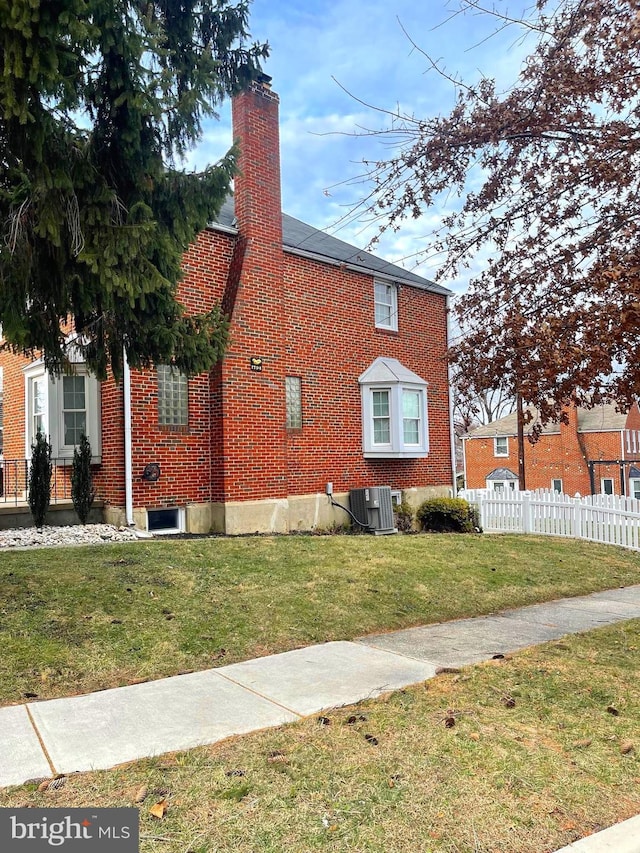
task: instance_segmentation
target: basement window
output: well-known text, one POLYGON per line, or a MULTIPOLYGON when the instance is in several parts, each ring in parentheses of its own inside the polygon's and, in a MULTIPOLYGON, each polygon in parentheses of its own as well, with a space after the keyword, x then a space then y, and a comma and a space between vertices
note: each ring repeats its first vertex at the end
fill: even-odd
POLYGON ((184 531, 184 509, 177 507, 166 507, 168 508, 151 509, 147 510, 147 528, 149 532, 167 534, 176 534, 184 531))

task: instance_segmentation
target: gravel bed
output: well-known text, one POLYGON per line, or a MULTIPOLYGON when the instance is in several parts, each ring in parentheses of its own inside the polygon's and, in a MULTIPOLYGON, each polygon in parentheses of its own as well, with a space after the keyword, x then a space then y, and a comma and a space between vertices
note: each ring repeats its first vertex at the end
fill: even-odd
POLYGON ((56 526, 45 526, 39 529, 35 527, 0 530, 0 550, 4 549, 34 547, 44 547, 122 542, 134 541, 140 538, 140 533, 125 527, 117 527, 106 524, 88 524, 86 525, 56 526))

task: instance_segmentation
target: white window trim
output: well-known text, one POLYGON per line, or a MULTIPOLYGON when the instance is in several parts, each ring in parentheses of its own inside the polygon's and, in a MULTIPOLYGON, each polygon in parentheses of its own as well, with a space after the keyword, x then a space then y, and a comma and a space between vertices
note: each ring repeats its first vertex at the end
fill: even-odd
POLYGON ((509 456, 509 436, 495 436, 494 439, 494 457, 501 458, 505 458, 509 456), (506 443, 506 452, 498 452, 498 439, 504 439, 506 443))
POLYGON ((363 445, 365 458, 421 458, 428 455, 428 424, 426 382, 424 385, 403 383, 363 383, 361 387, 363 420, 363 445), (420 396, 420 435, 418 444, 405 444, 404 440, 402 399, 404 391, 418 392, 420 396), (374 444, 373 413, 373 395, 374 391, 389 391, 389 400, 390 442, 385 444, 374 444))
POLYGON ((602 477, 600 483, 600 493, 603 495, 608 495, 609 493, 605 491, 605 487, 604 486, 605 482, 611 482, 611 495, 615 494, 615 482, 613 477, 602 477))
MULTIPOLYGON (((640 478, 634 478, 629 478, 629 496, 635 499, 640 499, 635 497, 635 489, 634 487, 636 483, 640 484, 640 478)), ((639 489, 640 492, 640 486, 639 489)))
POLYGON ((505 493, 519 491, 519 487, 517 481, 512 479, 502 480, 486 479, 486 488, 490 491, 495 491, 505 493), (503 488, 501 489, 496 488, 496 485, 500 486, 503 488))
POLYGON ((393 331, 398 331, 398 287, 391 283, 377 280, 374 280, 374 313, 375 327, 393 331), (376 307, 378 304, 388 306, 390 310, 389 322, 381 322, 376 319, 376 307), (387 288, 391 298, 391 303, 384 302, 380 302, 377 297, 377 290, 378 286, 387 288))
MULTIPOLYGON (((25 384, 25 459, 31 458, 31 446, 35 439, 32 427, 32 398, 31 387, 34 379, 45 378, 45 407, 47 438, 52 448, 52 458, 73 458, 75 446, 63 444, 64 437, 63 408, 63 386, 62 377, 51 377, 45 370, 44 363, 39 360, 23 369, 25 384)), ((87 435, 92 449, 92 463, 99 464, 101 460, 100 383, 87 369, 84 364, 74 364, 74 375, 85 376, 85 398, 87 425, 87 435)))
POLYGON ((552 478, 551 481, 551 489, 552 491, 556 491, 554 487, 554 483, 559 482, 560 484, 560 488, 559 493, 562 494, 563 492, 563 482, 562 478, 552 478))
POLYGON ((169 509, 176 512, 178 523, 176 527, 161 528, 155 529, 151 533, 165 535, 182 533, 186 530, 185 523, 186 515, 184 507, 158 507, 156 508, 147 509, 146 522, 147 531, 149 531, 149 513, 155 510, 165 510, 169 509))

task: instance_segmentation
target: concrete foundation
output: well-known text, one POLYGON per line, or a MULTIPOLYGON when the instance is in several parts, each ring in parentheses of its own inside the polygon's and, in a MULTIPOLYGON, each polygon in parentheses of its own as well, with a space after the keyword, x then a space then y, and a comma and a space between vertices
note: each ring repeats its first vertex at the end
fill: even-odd
MULTIPOLYGON (((253 501, 236 501, 195 504, 187 504, 185 508, 185 532, 198 534, 217 533, 230 535, 301 532, 306 531, 327 531, 351 526, 351 518, 345 510, 331 504, 328 496, 322 492, 308 495, 297 495, 282 499, 269 499, 253 501)), ((429 498, 451 495, 451 487, 444 486, 404 489, 401 496, 415 511, 421 502, 429 498)), ((105 508, 104 517, 105 522, 120 526, 126 523, 123 508, 110 506, 105 508)), ((136 527, 146 530, 146 508, 134 510, 136 527)), ((333 494, 334 502, 349 509, 349 492, 333 494)))
MULTIPOLYGON (((190 503, 185 506, 185 532, 197 534, 219 533, 229 535, 238 535, 254 533, 281 533, 330 530, 351 526, 351 518, 345 510, 333 505, 325 493, 317 493, 308 495, 290 496, 284 499, 268 499, 256 501, 232 501, 224 503, 190 503)), ((0 506, 0 529, 32 526, 33 522, 27 504, 0 506)), ((127 526, 125 508, 95 503, 90 516, 90 523, 104 522, 119 527, 127 526)), ((451 495, 451 488, 444 486, 406 489, 402 491, 402 498, 415 511, 425 499, 451 495)), ((46 523, 50 525, 64 525, 77 524, 78 520, 71 503, 60 503, 50 506, 46 523)), ((147 513, 145 507, 133 509, 135 527, 140 530, 147 530, 147 513)), ((334 502, 349 509, 349 492, 333 494, 334 502)))

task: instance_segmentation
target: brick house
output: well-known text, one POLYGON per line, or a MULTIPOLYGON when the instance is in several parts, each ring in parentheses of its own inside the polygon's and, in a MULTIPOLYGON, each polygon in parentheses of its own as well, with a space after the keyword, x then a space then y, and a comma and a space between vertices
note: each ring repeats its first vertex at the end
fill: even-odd
POLYGON ((349 521, 344 511, 331 506, 324 489, 331 481, 336 499, 344 503, 350 489, 387 484, 415 505, 426 496, 451 493, 453 483, 447 349, 448 290, 281 213, 278 98, 265 81, 233 99, 233 130, 242 154, 233 198, 185 254, 178 296, 187 309, 200 312, 219 302, 230 319, 230 344, 224 359, 209 373, 187 379, 165 364, 148 371, 126 371, 123 383, 97 382, 79 363, 73 375, 51 380, 39 362, 0 352, 4 373, 4 442, 5 480, 10 476, 9 460, 25 460, 38 427, 49 433, 55 459, 69 461, 82 430, 88 434, 94 455, 96 484, 107 521, 156 530, 241 532, 305 530, 349 521))
MULTIPOLYGON (((591 409, 567 408, 568 423, 551 423, 543 428, 540 438, 534 445, 524 438, 525 481, 527 489, 551 489, 571 495, 608 494, 623 494, 640 498, 640 411, 636 402, 627 415, 617 412, 614 405, 602 405, 591 409)), ((515 412, 490 424, 476 428, 463 437, 466 488, 490 488, 496 490, 519 490, 518 469, 517 417, 515 412)))

